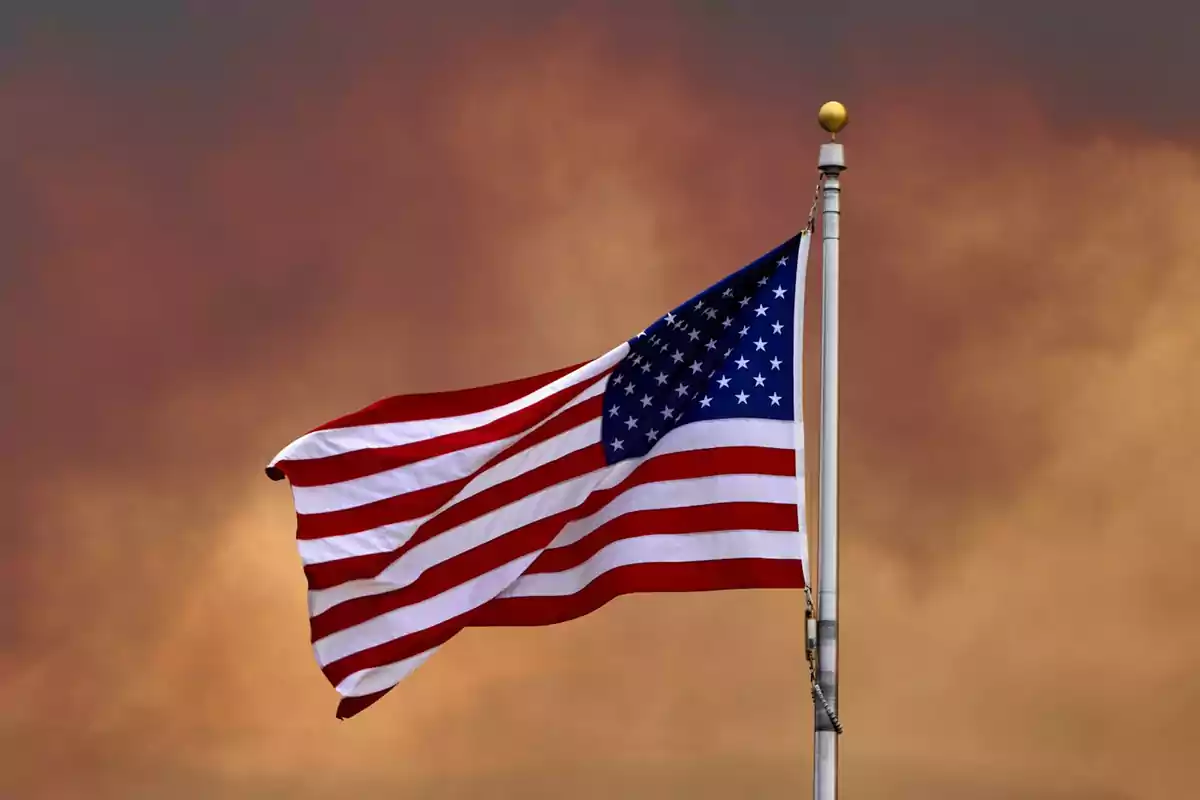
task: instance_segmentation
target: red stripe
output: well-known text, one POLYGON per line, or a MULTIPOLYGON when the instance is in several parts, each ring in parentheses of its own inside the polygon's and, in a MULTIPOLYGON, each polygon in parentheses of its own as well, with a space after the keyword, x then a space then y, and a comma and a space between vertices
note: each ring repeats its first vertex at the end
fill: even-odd
MULTIPOLYGON (((619 485, 606 490, 592 492, 575 510, 579 518, 593 513, 606 505, 620 493, 635 485, 673 479, 682 479, 743 472, 750 474, 792 475, 795 467, 794 452, 789 449, 754 447, 734 447, 666 454, 649 459, 641 464, 619 485)), ((322 669, 335 686, 355 671, 398 661, 428 649, 424 638, 426 631, 421 631, 359 651, 329 663, 322 669)), ((386 608, 388 603, 408 604, 408 595, 399 594, 414 588, 410 586, 385 595, 373 596, 378 608, 386 608)), ((572 459, 582 453, 592 453, 600 463, 592 469, 597 469, 605 463, 602 446, 598 444, 559 460, 572 459)), ((520 482, 529 475, 556 466, 556 461, 516 478, 508 483, 520 482)), ((413 545, 411 541, 394 554, 397 559, 413 545)), ((328 564, 331 571, 337 570, 344 562, 339 561, 328 564)), ((445 622, 426 630, 441 630, 445 622)), ((360 609, 370 608, 369 603, 364 602, 360 609)), ((504 489, 502 484, 492 489, 504 489)))
POLYGON ((602 469, 607 463, 602 444, 596 443, 575 451, 495 485, 450 506, 421 525, 410 540, 397 551, 397 556, 434 537, 534 494, 564 482, 602 469))
MULTIPOLYGON (((495 599, 466 616, 471 627, 549 625, 576 619, 598 609, 619 596, 636 593, 689 592, 746 589, 784 588, 799 589, 804 587, 803 564, 797 559, 737 559, 732 560, 673 563, 643 563, 624 566, 604 573, 579 592, 570 596, 506 598, 495 599)), ((337 709, 338 719, 348 719, 376 702, 394 687, 370 695, 342 698, 337 709)), ((462 617, 438 627, 454 631, 448 637, 442 629, 425 641, 437 643, 414 651, 421 652, 443 643, 464 627, 462 617)), ((392 663, 406 657, 388 658, 376 661, 375 665, 364 660, 360 669, 392 663)), ((341 670, 325 673, 335 685, 358 669, 354 669, 334 681, 341 670)), ((423 631, 405 639, 412 639, 427 632, 423 631)))
POLYGON ((648 535, 689 534, 747 529, 785 532, 798 530, 796 504, 753 502, 732 502, 728 503, 636 511, 612 519, 568 546, 546 550, 534 562, 524 574, 561 572, 581 565, 605 547, 617 541, 648 535))
POLYGON ((328 512, 305 514, 297 514, 297 539, 310 540, 355 533, 427 516, 448 503, 474 476, 470 475, 463 478, 386 498, 360 506, 328 512))
POLYGON ((318 591, 332 588, 348 581, 374 578, 395 560, 396 556, 394 551, 379 552, 349 557, 333 561, 316 563, 305 565, 303 569, 310 591, 318 591))
POLYGON ((534 426, 557 411, 592 385, 606 377, 607 372, 564 389, 525 408, 478 427, 389 447, 358 449, 319 458, 279 461, 275 466, 297 487, 323 486, 351 480, 410 465, 426 459, 518 435, 534 426))
POLYGON ((394 610, 426 600, 502 566, 516 559, 545 548, 574 514, 573 509, 523 527, 429 568, 412 584, 386 593, 355 598, 336 605, 311 618, 311 636, 313 643, 334 633, 362 623, 394 610))
POLYGON ((335 687, 351 675, 364 669, 375 668, 398 662, 443 644, 464 628, 471 611, 436 625, 355 653, 326 665, 322 670, 328 680, 335 687))
POLYGON ((635 593, 688 592, 759 588, 804 588, 803 563, 797 559, 748 559, 671 563, 642 563, 623 566, 603 573, 577 593, 567 596, 498 598, 479 608, 469 621, 472 627, 550 625, 578 618, 598 609, 618 596, 635 593))
POLYGON ((440 534, 492 512, 534 493, 603 468, 606 462, 602 444, 597 443, 576 451, 482 491, 448 507, 419 526, 411 538, 398 548, 382 554, 311 564, 304 567, 312 588, 328 588, 348 581, 373 578, 416 546, 440 534))
MULTIPOLYGON (((547 546, 566 524, 583 516, 577 507, 518 529, 429 569, 413 584, 391 592, 352 599, 333 607, 311 618, 311 634, 313 642, 391 611, 423 601, 547 546)), ((629 513, 610 521, 571 546, 545 551, 525 573, 552 572, 573 567, 585 561, 605 546, 621 539, 654 534, 680 534, 741 529, 795 531, 797 527, 796 505, 790 504, 751 503, 731 503, 629 513)))
MULTIPOLYGON (((756 474, 792 477, 795 473, 795 458, 792 449, 757 447, 728 447, 663 454, 645 460, 617 486, 591 492, 572 512, 572 516, 562 523, 585 517, 600 510, 624 491, 641 484, 731 474, 756 474)), ((348 581, 374 578, 415 544, 419 536, 426 540, 435 534, 424 532, 438 517, 426 521, 412 539, 398 550, 307 565, 304 569, 312 591, 329 588, 348 581)), ((580 457, 574 472, 568 470, 566 462, 573 454, 539 468, 546 473, 538 483, 531 482, 524 486, 527 494, 552 485, 603 467, 603 454, 599 444, 581 452, 593 452, 594 462, 580 457), (560 475, 559 481, 548 482, 556 472, 560 475)), ((483 497, 487 502, 469 510, 475 519, 521 497, 519 481, 532 473, 526 473, 463 501, 463 506, 483 497)), ((416 592, 414 584, 397 591, 347 602, 358 603, 370 599, 388 610, 406 605, 408 600, 387 608, 385 599, 409 590, 416 592)), ((444 532, 451 528, 444 521, 428 529, 444 532)), ((500 561, 493 564, 489 569, 507 562, 500 561)), ((475 576, 464 573, 464 581, 475 576)), ((512 558, 531 551, 517 552, 512 558)), ((447 514, 457 507, 452 505, 447 514)), ((373 614, 358 620, 369 619, 373 614)))
POLYGON ((368 695, 342 698, 336 712, 337 719, 342 720, 349 719, 372 705, 393 689, 394 685, 384 690, 368 695))
POLYGON ((535 429, 467 476, 451 481, 350 508, 311 514, 298 514, 297 538, 308 540, 355 533, 426 516, 450 502, 466 485, 487 470, 533 446, 599 417, 604 398, 597 396, 570 408, 535 429))
POLYGON ((334 687, 356 672, 398 662, 443 644, 465 627, 524 626, 550 625, 584 616, 620 595, 642 592, 685 592, 756 588, 804 588, 803 565, 799 559, 766 559, 747 558, 677 563, 641 563, 619 567, 602 574, 577 593, 565 596, 496 598, 474 610, 428 628, 357 652, 328 664, 321 669, 334 687))
POLYGON ((316 431, 349 427, 388 424, 471 414, 499 407, 532 393, 588 363, 582 363, 529 377, 485 386, 451 391, 396 396, 384 399, 318 427, 316 431))
POLYGON ((598 395, 582 401, 550 418, 523 436, 503 451, 495 456, 476 473, 476 475, 535 446, 590 422, 600 417, 603 411, 604 395, 598 395))

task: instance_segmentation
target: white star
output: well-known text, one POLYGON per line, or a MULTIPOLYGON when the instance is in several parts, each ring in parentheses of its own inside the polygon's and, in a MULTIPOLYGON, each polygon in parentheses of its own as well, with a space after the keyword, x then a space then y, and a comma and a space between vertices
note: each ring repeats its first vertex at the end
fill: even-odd
POLYGON ((631 416, 625 421, 628 429, 632 429, 636 428, 638 424, 638 420, 631 416))
POLYGON ((661 413, 664 418, 665 419, 669 420, 675 411, 671 407, 667 406, 661 413))
POLYGON ((658 438, 658 432, 654 429, 650 429, 646 434, 648 440, 652 442, 658 438))
POLYGON ((702 370, 702 365, 700 361, 695 361, 690 367, 693 374, 697 374, 702 370))
POLYGON ((777 263, 778 266, 786 266, 788 261, 788 256, 782 256, 777 263))
POLYGON ((734 349, 730 348, 725 351, 724 357, 727 358, 732 354, 733 350, 734 349))
POLYGON ((651 367, 650 363, 647 361, 641 364, 641 369, 644 373, 648 373, 650 371, 651 367))
POLYGON ((704 396, 699 400, 701 407, 706 408, 710 406, 712 401, 708 396, 704 396))
POLYGON ((766 342, 761 339, 761 337, 753 342, 756 348, 756 351, 765 351, 766 342))
POLYGON ((777 299, 781 299, 786 295, 786 290, 782 287, 777 287, 772 291, 777 299))
POLYGON ((739 404, 746 404, 748 397, 744 392, 740 392, 734 396, 737 398, 739 404))
POLYGON ((716 349, 716 340, 710 340, 706 345, 706 349, 710 351, 716 349))
POLYGON ((694 310, 700 310, 704 308, 704 304, 703 301, 698 301, 695 307, 694 306, 694 310))
POLYGON ((665 320, 669 325, 674 324, 676 318, 673 313, 670 312, 666 315, 665 320))
POLYGON ((618 438, 612 441, 611 446, 613 449, 618 451, 623 449, 623 440, 618 438))
POLYGON ((619 406, 613 406, 609 411, 609 417, 616 417, 620 413, 619 406))
POLYGON ((647 394, 642 397, 640 401, 643 407, 649 407, 652 402, 651 396, 647 394))
POLYGON ((772 358, 769 363, 771 364, 771 370, 778 370, 781 364, 781 360, 777 358, 772 358))
POLYGON ((748 326, 744 326, 739 332, 739 336, 743 337, 748 334, 749 328, 748 326))
POLYGON ((672 360, 676 363, 680 363, 683 359, 683 355, 681 351, 677 350, 671 356, 672 360))
POLYGON ((782 333, 783 327, 783 323, 776 322, 771 325, 774 334, 778 334, 782 333))
POLYGON ((681 385, 677 387, 676 392, 680 397, 688 396, 688 389, 685 384, 681 384, 681 385))
POLYGON ((628 395, 632 395, 635 390, 635 386, 631 383, 625 385, 624 392, 628 395))
POLYGON ((761 305, 755 309, 756 316, 766 316, 767 308, 763 305, 759 304, 761 305))
POLYGON ((659 386, 665 385, 667 381, 668 377, 665 373, 661 372, 655 377, 655 380, 659 386))
POLYGON ((748 364, 748 360, 743 356, 736 360, 735 361, 739 369, 745 369, 748 364))
POLYGON ((771 405, 779 405, 781 398, 778 394, 773 393, 767 398, 771 401, 771 405))
POLYGON ((693 330, 689 332, 688 337, 690 341, 696 341, 699 337, 699 332, 697 329, 693 329, 693 330))
POLYGON ((728 298, 732 296, 733 292, 732 288, 726 288, 720 297, 724 298, 728 298))
POLYGON ((613 385, 619 385, 623 382, 624 378, 621 374, 617 374, 613 380, 613 385))
POLYGON ((723 320, 722 325, 726 329, 730 327, 733 323, 732 319, 727 317, 723 320))
POLYGON ((704 311, 704 316, 708 319, 714 319, 717 313, 714 308, 709 308, 704 311))
POLYGON ((755 382, 755 386, 760 387, 765 386, 765 379, 760 373, 753 378, 755 382))
POLYGON ((764 286, 769 280, 769 276, 763 276, 758 282, 758 286, 764 286))
POLYGON ((638 353, 632 360, 633 365, 639 365, 643 362, 643 357, 638 353))
POLYGON ((745 307, 750 301, 752 299, 748 296, 743 298, 738 302, 741 307, 745 307))
POLYGON ((730 381, 730 379, 722 375, 718 380, 719 388, 728 388, 730 381))

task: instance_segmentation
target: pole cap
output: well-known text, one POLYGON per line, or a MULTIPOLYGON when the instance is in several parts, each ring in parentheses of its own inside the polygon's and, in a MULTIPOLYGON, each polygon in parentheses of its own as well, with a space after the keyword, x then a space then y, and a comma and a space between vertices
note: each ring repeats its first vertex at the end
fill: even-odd
POLYGON ((836 138, 836 134, 844 128, 848 121, 848 112, 842 103, 835 101, 830 101, 822 105, 818 113, 818 120, 822 128, 836 138))

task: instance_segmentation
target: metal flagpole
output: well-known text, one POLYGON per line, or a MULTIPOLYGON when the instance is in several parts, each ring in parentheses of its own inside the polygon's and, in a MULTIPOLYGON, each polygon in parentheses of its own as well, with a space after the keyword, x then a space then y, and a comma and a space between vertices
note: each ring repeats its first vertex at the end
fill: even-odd
POLYGON ((839 177, 845 166, 843 146, 834 140, 847 121, 846 109, 840 103, 830 102, 821 107, 818 117, 821 126, 831 134, 831 141, 821 145, 818 164, 822 179, 823 276, 818 555, 816 657, 817 685, 814 689, 814 745, 813 800, 837 800, 838 738, 842 729, 837 715, 838 697, 838 405, 839 393, 838 370, 839 207, 840 187, 839 177))

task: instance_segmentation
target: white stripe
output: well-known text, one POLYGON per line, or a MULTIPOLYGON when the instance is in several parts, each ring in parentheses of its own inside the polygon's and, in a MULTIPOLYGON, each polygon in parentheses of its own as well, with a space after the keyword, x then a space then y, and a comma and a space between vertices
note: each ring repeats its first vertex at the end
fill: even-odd
MULTIPOLYGON (((528 575, 520 578, 499 596, 503 597, 564 596, 575 594, 604 572, 623 566, 640 563, 679 563, 747 558, 780 559, 802 559, 804 550, 803 537, 793 534, 747 530, 703 534, 648 536, 613 543, 579 566, 563 572, 528 575)), ((435 648, 394 663, 362 670, 347 677, 336 686, 337 692, 345 697, 369 695, 390 688, 409 675, 435 652, 435 648)), ((464 612, 478 606, 462 602, 462 595, 454 595, 464 612)), ((444 600, 443 613, 451 613, 455 605, 444 600)), ((359 625, 357 630, 363 641, 371 641, 359 625)), ((352 645, 352 639, 342 642, 344 648, 352 645)), ((371 630, 376 640, 381 633, 371 630)), ((332 636, 314 646, 319 647, 332 636)))
POLYGON ((521 435, 519 435, 454 451, 390 470, 343 482, 318 486, 295 486, 292 491, 297 514, 316 514, 343 510, 361 506, 383 499, 408 493, 432 486, 461 479, 501 452, 521 435))
POLYGON ((396 609, 331 634, 317 641, 313 646, 319 665, 324 666, 355 653, 437 625, 474 609, 489 601, 511 584, 526 570, 539 553, 535 552, 517 559, 423 601, 396 609))
POLYGON ((596 419, 553 437, 530 448, 480 474, 437 511, 417 519, 395 523, 362 532, 318 539, 298 540, 301 559, 305 564, 325 562, 356 555, 362 555, 398 549, 413 536, 420 525, 450 506, 491 487, 598 442, 601 425, 600 418, 596 419))
POLYGON ((470 475, 507 448, 581 403, 600 395, 605 391, 608 381, 608 376, 587 389, 560 409, 528 429, 509 437, 439 455, 389 470, 337 483, 306 487, 295 487, 293 492, 297 513, 314 514, 348 509, 460 479, 470 475))
MULTIPOLYGON (((791 533, 740 530, 699 534, 647 535, 610 544, 580 566, 560 572, 521 576, 541 552, 531 553, 425 600, 390 611, 324 637, 313 644, 317 660, 323 666, 363 650, 430 628, 475 609, 497 596, 527 596, 572 593, 558 590, 565 586, 582 587, 606 570, 627 564, 715 560, 726 558, 796 558, 803 549, 803 538, 791 533)), ((693 500, 705 501, 705 482, 692 480, 686 489, 693 500)))
POLYGON ((551 463, 567 455, 599 443, 602 426, 602 419, 598 415, 588 421, 525 450, 485 471, 468 483, 455 498, 455 502, 461 501, 551 463))
POLYGON ((598 376, 622 360, 629 350, 629 343, 623 343, 605 355, 527 395, 504 405, 471 414, 415 421, 347 427, 316 431, 304 435, 287 446, 269 464, 273 465, 282 460, 299 460, 325 457, 349 451, 394 446, 476 428, 530 406, 564 389, 598 376))
POLYGON ((591 492, 603 471, 598 470, 520 498, 508 505, 463 524, 414 546, 372 579, 353 580, 327 589, 309 592, 310 614, 315 616, 343 602, 360 597, 375 595, 403 588, 412 584, 427 570, 445 561, 503 536, 518 528, 575 507, 591 492))
MULTIPOLYGON (((794 484, 791 478, 776 476, 727 474, 719 476, 665 481, 639 486, 622 493, 601 511, 564 528, 551 547, 560 547, 578 541, 610 520, 628 513, 645 509, 681 507, 719 503, 748 502, 777 503, 794 507, 794 484)), ((417 602, 329 635, 317 643, 319 659, 323 665, 353 652, 441 623, 480 605, 517 579, 533 560, 543 551, 539 550, 483 575, 469 580, 435 597, 417 602), (500 571, 508 576, 506 581, 500 579, 500 571), (355 642, 352 648, 347 642, 355 642)))
POLYGON ((646 455, 640 458, 619 462, 600 488, 606 488, 616 485, 639 465, 652 458, 666 454, 727 447, 757 447, 791 449, 794 445, 794 427, 789 420, 750 418, 739 419, 735 418, 698 421, 683 424, 664 435, 646 455), (619 474, 618 467, 624 471, 619 474))
POLYGON ((306 565, 330 562, 342 559, 394 551, 400 548, 410 540, 420 526, 439 512, 422 517, 390 524, 357 533, 313 539, 297 539, 297 545, 302 563, 306 565))
MULTIPOLYGON (((645 457, 620 462, 609 468, 597 488, 608 488, 618 484, 647 459, 671 453, 732 446, 747 446, 792 448, 795 426, 789 421, 762 419, 720 419, 685 424, 668 432, 645 457)), ((430 516, 396 523, 361 532, 319 539, 297 540, 301 558, 304 564, 322 563, 343 558, 393 551, 402 546, 430 516)), ((519 474, 517 466, 531 469, 587 445, 580 430, 582 426, 552 438, 482 473, 447 505, 519 474)), ((451 530, 439 536, 449 536, 451 530)))
POLYGON ((336 691, 344 697, 365 696, 391 688, 414 671, 439 649, 433 648, 419 654, 391 664, 359 671, 347 677, 336 687, 336 691))
POLYGON ((655 482, 633 487, 618 495, 604 508, 589 516, 567 524, 547 549, 566 547, 579 541, 603 525, 623 515, 639 511, 739 502, 756 502, 795 505, 795 480, 790 477, 755 474, 725 474, 721 475, 655 482))
MULTIPOLYGON (((317 615, 334 606, 352 599, 389 592, 412 584, 429 568, 507 534, 516 529, 573 508, 583 502, 592 491, 616 485, 648 458, 668 453, 754 443, 768 440, 792 442, 794 426, 788 421, 755 419, 704 421, 681 426, 663 437, 662 444, 640 459, 631 459, 560 483, 518 499, 511 503, 441 533, 407 551, 374 578, 354 580, 330 588, 308 592, 310 615, 317 615), (740 427, 744 435, 737 436, 740 427)), ((417 529, 411 522, 388 526, 396 541, 407 541, 417 529)), ((309 545, 326 540, 302 540, 309 545)))
POLYGON ((536 597, 565 596, 576 594, 603 573, 627 565, 646 563, 678 563, 750 558, 773 559, 803 559, 805 549, 804 538, 793 532, 739 530, 712 533, 649 535, 612 542, 587 561, 571 569, 558 572, 525 575, 498 596, 503 597, 536 597))

